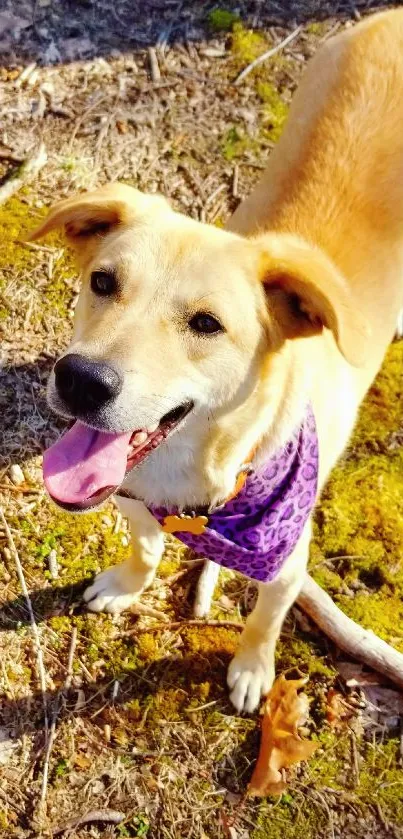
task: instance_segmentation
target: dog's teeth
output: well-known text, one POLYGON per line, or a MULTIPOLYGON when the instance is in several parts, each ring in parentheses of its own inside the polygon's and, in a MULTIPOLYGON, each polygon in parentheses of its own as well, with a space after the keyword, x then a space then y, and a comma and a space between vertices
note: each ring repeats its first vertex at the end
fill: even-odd
POLYGON ((147 427, 147 431, 149 434, 153 433, 157 430, 159 423, 157 422, 147 427))
POLYGON ((143 444, 147 441, 148 437, 148 434, 144 431, 138 431, 133 437, 131 441, 131 445, 134 446, 138 446, 143 444))

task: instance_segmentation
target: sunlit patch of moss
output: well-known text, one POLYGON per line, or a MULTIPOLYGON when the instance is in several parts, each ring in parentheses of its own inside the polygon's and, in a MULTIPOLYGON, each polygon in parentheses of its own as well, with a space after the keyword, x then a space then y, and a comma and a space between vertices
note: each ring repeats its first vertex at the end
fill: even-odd
POLYGON ((213 626, 205 626, 201 628, 192 626, 185 627, 181 634, 186 652, 193 654, 197 653, 202 657, 217 653, 225 653, 231 656, 234 654, 239 638, 239 633, 229 628, 213 626))
POLYGON ((239 16, 235 13, 229 10, 222 8, 217 8, 212 10, 208 13, 207 20, 209 28, 214 32, 230 31, 239 20, 239 16))
POLYGON ((402 381, 403 359, 403 341, 399 341, 390 345, 383 365, 360 410, 359 419, 350 447, 354 455, 380 452, 390 455, 391 435, 403 427, 402 381))
POLYGON ((175 574, 180 570, 181 566, 181 556, 179 552, 175 554, 170 552, 169 554, 165 554, 158 568, 158 576, 163 579, 171 576, 175 574))
POLYGON ((389 349, 383 366, 361 409, 358 422, 345 458, 333 472, 316 515, 315 540, 311 554, 312 573, 317 581, 331 592, 339 604, 353 619, 376 632, 399 649, 403 649, 403 637, 398 628, 403 619, 403 495, 402 490, 403 452, 397 441, 403 425, 402 379, 403 359, 403 342, 396 342, 389 349), (350 596, 345 593, 345 586, 351 587, 350 596))
POLYGON ((284 672, 291 671, 297 668, 303 675, 307 675, 313 678, 316 676, 333 678, 335 671, 330 667, 326 661, 326 650, 322 648, 320 636, 307 636, 305 640, 301 633, 294 632, 291 636, 286 631, 278 642, 276 649, 276 666, 278 672, 284 672))
POLYGON ((19 198, 13 197, 4 204, 0 205, 0 239, 1 243, 0 258, 0 269, 11 269, 16 270, 25 269, 29 269, 35 261, 36 256, 33 251, 24 246, 22 243, 29 230, 32 225, 32 218, 34 214, 38 218, 38 211, 33 211, 29 204, 19 198))
MULTIPOLYGON (((0 239, 1 243, 0 264, 0 289, 5 288, 8 283, 18 277, 20 289, 22 284, 26 288, 27 294, 41 295, 41 306, 34 310, 32 320, 45 319, 48 314, 58 314, 62 317, 66 317, 72 294, 70 286, 65 282, 75 274, 71 258, 67 252, 55 261, 52 274, 38 291, 34 269, 43 257, 39 252, 28 247, 24 242, 28 234, 35 228, 46 213, 46 208, 33 208, 27 201, 14 197, 0 207, 0 239)), ((52 234, 47 239, 47 245, 59 249, 63 244, 60 234, 52 234)), ((10 313, 4 298, 0 310, 0 317, 7 317, 10 313)), ((42 279, 47 279, 45 270, 42 279)))
POLYGON ((71 632, 71 618, 63 615, 58 616, 54 616, 49 619, 49 626, 59 635, 71 632))
POLYGON ((141 661, 148 662, 156 661, 160 656, 160 645, 158 642, 158 633, 154 632, 144 632, 138 634, 135 641, 137 650, 137 655, 141 661))
POLYGON ((267 48, 267 44, 266 40, 260 33, 247 29, 240 22, 234 24, 233 29, 231 46, 233 54, 241 64, 248 64, 261 55, 267 48))
POLYGON ((274 85, 266 81, 258 80, 256 84, 256 90, 264 106, 262 112, 261 118, 263 131, 268 138, 273 141, 277 141, 279 138, 288 113, 288 105, 284 101, 274 85))
POLYGON ((338 604, 342 610, 365 628, 370 629, 403 653, 403 601, 401 595, 382 590, 378 593, 365 591, 356 593, 353 599, 342 595, 336 597, 338 604))
POLYGON ((6 830, 6 829, 11 827, 7 813, 3 810, 0 810, 0 829, 6 830))
MULTIPOLYGON (((53 508, 50 527, 47 519, 48 507, 47 502, 42 514, 45 519, 44 525, 39 534, 31 528, 29 536, 29 546, 39 568, 44 566, 44 561, 52 549, 56 549, 59 567, 59 577, 54 586, 78 583, 109 566, 127 558, 130 549, 122 544, 121 535, 115 534, 108 528, 102 527, 102 522, 98 513, 75 516, 53 508)), ((29 527, 29 523, 25 523, 25 532, 29 527)))

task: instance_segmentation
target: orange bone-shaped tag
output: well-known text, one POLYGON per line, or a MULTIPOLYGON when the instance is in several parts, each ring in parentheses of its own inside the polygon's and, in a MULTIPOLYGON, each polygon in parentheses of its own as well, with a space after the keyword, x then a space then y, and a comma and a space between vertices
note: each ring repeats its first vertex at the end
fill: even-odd
POLYGON ((205 516, 198 516, 193 518, 190 516, 185 516, 181 517, 176 515, 167 515, 162 526, 162 530, 166 533, 172 534, 178 532, 187 532, 196 535, 200 535, 204 533, 209 519, 205 516))

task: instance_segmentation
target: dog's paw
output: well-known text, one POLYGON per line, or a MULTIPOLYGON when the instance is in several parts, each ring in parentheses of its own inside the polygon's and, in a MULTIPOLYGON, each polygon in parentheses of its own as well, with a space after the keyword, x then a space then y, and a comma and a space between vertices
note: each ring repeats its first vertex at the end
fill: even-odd
POLYGON ((230 699, 237 711, 251 713, 258 708, 261 698, 269 692, 274 680, 274 665, 272 653, 269 655, 267 650, 249 648, 241 650, 234 657, 229 666, 227 677, 227 683, 231 690, 230 699))
POLYGON ((129 609, 149 583, 144 578, 144 574, 141 578, 131 570, 128 563, 122 563, 99 574, 91 585, 84 591, 84 600, 90 610, 97 612, 103 611, 116 614, 129 609))

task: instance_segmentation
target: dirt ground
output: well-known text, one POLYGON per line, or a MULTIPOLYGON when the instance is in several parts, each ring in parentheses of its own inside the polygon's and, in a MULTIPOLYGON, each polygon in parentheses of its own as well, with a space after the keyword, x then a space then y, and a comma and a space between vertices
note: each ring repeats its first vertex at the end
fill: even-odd
MULTIPOLYGON (((76 3, 59 0, 0 2, 0 188, 43 143, 48 160, 38 175, 0 208, 0 408, 4 419, 0 447, 0 499, 9 530, 0 520, 1 581, 0 636, 0 836, 27 839, 31 837, 147 837, 151 839, 347 839, 403 837, 403 698, 393 686, 365 671, 333 647, 297 608, 289 614, 278 650, 277 671, 309 674, 310 720, 305 734, 321 744, 309 762, 289 771, 287 792, 278 799, 248 800, 244 795, 258 753, 260 716, 238 717, 228 702, 224 673, 239 636, 239 627, 255 598, 254 586, 230 572, 222 572, 212 614, 217 625, 192 624, 192 597, 199 567, 189 554, 171 538, 154 588, 144 596, 145 614, 116 617, 86 614, 79 601, 83 586, 97 571, 124 558, 129 548, 126 526, 112 503, 96 514, 76 518, 60 513, 45 497, 41 479, 41 450, 55 438, 59 425, 46 406, 45 385, 53 361, 68 339, 79 284, 70 258, 55 235, 40 246, 23 244, 23 237, 54 199, 119 178, 146 191, 162 191, 178 209, 204 221, 221 225, 255 183, 280 132, 293 93, 306 62, 324 39, 382 5, 365 2, 191 2, 187 0, 80 0, 76 3), (292 32, 295 38, 237 84, 237 76, 252 61, 292 32), (18 553, 33 609, 36 637, 18 576, 18 553)), ((326 489, 317 516, 310 571, 347 613, 403 651, 402 341, 394 343, 364 407, 351 447, 326 489)))

